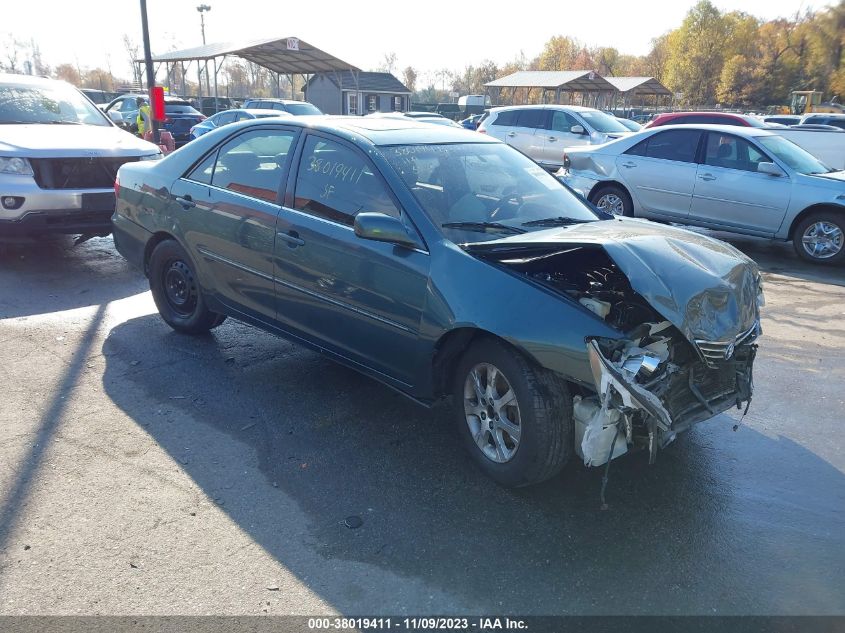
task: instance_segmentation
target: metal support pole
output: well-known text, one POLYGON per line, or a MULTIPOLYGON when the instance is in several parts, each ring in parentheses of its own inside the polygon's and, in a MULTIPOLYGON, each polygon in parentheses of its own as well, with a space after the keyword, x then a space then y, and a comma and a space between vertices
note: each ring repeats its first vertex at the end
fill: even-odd
POLYGON ((216 58, 215 57, 213 61, 214 65, 214 92, 215 112, 219 111, 218 87, 218 83, 217 78, 218 70, 216 58))
MULTIPOLYGON (((150 101, 152 101, 152 89, 155 84, 155 77, 150 46, 147 13, 146 0, 140 0, 142 27, 142 31, 146 69, 147 79, 150 101)), ((158 146, 160 142, 160 137, 157 122, 152 116, 150 118, 153 142, 158 146)))

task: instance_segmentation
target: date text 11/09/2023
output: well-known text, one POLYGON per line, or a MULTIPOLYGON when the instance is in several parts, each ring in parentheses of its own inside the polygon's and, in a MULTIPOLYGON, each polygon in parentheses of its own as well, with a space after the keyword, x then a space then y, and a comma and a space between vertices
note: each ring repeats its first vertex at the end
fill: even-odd
POLYGON ((471 630, 480 631, 511 630, 527 631, 528 627, 526 621, 520 619, 503 617, 404 617, 400 618, 384 617, 323 617, 323 618, 308 618, 308 627, 309 631, 364 630, 398 630, 421 631, 471 630))

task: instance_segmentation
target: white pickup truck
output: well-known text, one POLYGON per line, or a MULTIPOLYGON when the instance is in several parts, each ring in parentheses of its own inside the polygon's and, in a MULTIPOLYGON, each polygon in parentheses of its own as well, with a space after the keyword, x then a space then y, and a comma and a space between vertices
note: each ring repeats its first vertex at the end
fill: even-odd
POLYGON ((825 130, 795 129, 787 127, 771 131, 795 143, 810 153, 830 167, 839 170, 845 170, 845 130, 825 130))

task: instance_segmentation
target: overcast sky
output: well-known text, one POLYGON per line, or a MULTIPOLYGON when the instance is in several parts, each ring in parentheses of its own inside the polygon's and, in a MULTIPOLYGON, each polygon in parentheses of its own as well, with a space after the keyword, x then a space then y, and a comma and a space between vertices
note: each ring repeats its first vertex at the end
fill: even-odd
MULTIPOLYGON (((206 15, 206 42, 246 41, 268 37, 297 37, 367 71, 380 65, 386 53, 397 54, 397 72, 409 65, 416 67, 424 83, 438 69, 458 70, 489 58, 502 65, 522 52, 529 58, 536 56, 550 36, 570 35, 589 45, 614 46, 623 53, 642 54, 648 52, 650 39, 678 26, 695 0, 674 0, 659 3, 630 0, 498 0, 494 2, 395 1, 377 0, 147 0, 153 53, 201 45, 200 16, 195 7, 204 2, 213 8, 206 15)), ((83 69, 110 65, 114 75, 128 77, 130 72, 122 40, 125 33, 141 44, 140 0, 5 0, 0 21, 0 47, 10 32, 19 40, 38 42, 45 62, 53 66, 63 62, 78 63, 83 69)), ((740 6, 748 13, 765 19, 794 16, 797 11, 827 7, 831 2, 807 0, 715 0, 717 7, 730 10, 740 6)))

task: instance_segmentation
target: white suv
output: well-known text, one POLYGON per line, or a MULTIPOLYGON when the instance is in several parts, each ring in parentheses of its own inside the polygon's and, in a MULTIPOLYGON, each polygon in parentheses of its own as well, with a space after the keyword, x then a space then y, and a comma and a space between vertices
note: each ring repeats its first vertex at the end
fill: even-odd
POLYGON ((114 180, 119 167, 125 162, 161 158, 161 152, 157 147, 122 130, 77 89, 63 81, 19 75, 0 74, 0 241, 11 241, 51 233, 106 235, 111 232, 111 218, 115 204, 114 180))
POLYGON ((614 117, 595 109, 577 106, 547 104, 543 105, 528 105, 493 108, 487 116, 483 118, 477 130, 506 142, 530 157, 549 170, 556 170, 563 166, 564 148, 579 145, 597 145, 632 133, 614 117))

